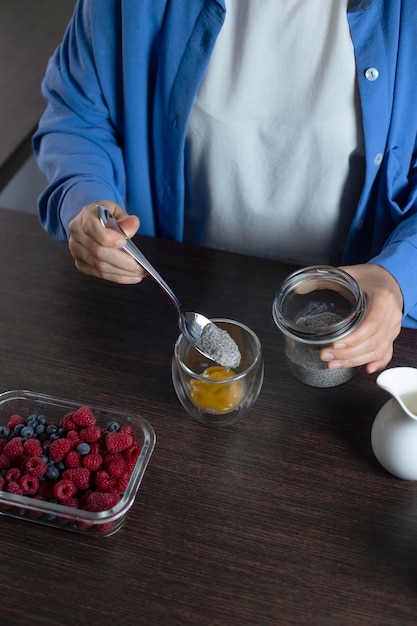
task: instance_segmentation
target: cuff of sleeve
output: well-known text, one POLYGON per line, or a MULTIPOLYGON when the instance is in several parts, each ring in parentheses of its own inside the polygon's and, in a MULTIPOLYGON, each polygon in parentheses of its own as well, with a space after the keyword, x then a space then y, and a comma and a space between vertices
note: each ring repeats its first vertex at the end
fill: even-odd
POLYGON ((404 302, 403 319, 405 319, 412 310, 416 308, 417 304, 417 282, 416 278, 417 258, 417 250, 413 245, 406 241, 402 241, 389 244, 376 256, 369 260, 369 263, 377 264, 387 270, 395 278, 399 285, 402 292, 404 302))
POLYGON ((59 188, 51 192, 50 188, 45 190, 39 199, 39 217, 42 225, 46 232, 58 241, 66 242, 69 238, 69 233, 68 226, 72 219, 81 211, 84 206, 105 200, 109 200, 117 203, 124 209, 124 201, 114 189, 99 182, 82 180, 67 186, 65 189, 59 188))

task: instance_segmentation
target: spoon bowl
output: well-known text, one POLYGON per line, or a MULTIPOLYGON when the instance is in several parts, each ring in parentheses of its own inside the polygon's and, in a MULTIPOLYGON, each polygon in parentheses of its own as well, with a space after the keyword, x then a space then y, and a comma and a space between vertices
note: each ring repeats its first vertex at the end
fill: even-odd
POLYGON ((133 242, 124 232, 110 211, 102 205, 97 205, 97 214, 102 226, 118 231, 126 240, 123 250, 135 259, 137 263, 143 267, 154 280, 163 290, 170 299, 177 311, 180 331, 193 347, 207 358, 225 367, 237 367, 240 362, 240 351, 230 335, 216 326, 210 319, 199 313, 193 312, 185 312, 178 298, 154 267, 133 242), (213 336, 217 339, 218 345, 214 345, 213 336))

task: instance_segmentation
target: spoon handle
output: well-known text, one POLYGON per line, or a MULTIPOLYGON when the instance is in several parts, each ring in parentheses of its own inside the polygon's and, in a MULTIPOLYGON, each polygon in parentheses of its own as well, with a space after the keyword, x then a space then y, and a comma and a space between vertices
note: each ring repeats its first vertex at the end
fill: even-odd
POLYGON ((181 304, 177 297, 172 290, 154 267, 133 242, 123 231, 114 217, 109 210, 101 205, 97 205, 97 214, 103 226, 108 227, 120 233, 126 238, 126 242, 122 249, 136 260, 138 264, 142 266, 159 285, 165 292, 171 300, 178 312, 181 312, 181 304))

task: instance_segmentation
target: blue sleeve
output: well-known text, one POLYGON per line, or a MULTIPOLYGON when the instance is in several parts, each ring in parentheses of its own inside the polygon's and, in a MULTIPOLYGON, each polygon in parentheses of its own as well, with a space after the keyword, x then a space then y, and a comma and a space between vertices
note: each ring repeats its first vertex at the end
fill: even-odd
POLYGON ((87 0, 79 0, 62 42, 49 61, 42 87, 47 106, 33 139, 33 147, 39 166, 46 176, 49 183, 38 202, 40 220, 45 230, 57 240, 64 241, 68 240, 68 224, 85 205, 105 199, 115 201, 124 207, 125 185, 125 172, 119 128, 120 109, 117 99, 117 59, 115 34, 119 17, 116 3, 111 0, 96 4, 87 0), (94 48, 94 40, 102 41, 101 47, 94 48))
POLYGON ((399 224, 393 232, 381 252, 368 262, 377 264, 383 267, 392 274, 397 281, 401 288, 404 301, 403 318, 402 325, 405 327, 417 328, 417 222, 417 214, 409 217, 399 224))

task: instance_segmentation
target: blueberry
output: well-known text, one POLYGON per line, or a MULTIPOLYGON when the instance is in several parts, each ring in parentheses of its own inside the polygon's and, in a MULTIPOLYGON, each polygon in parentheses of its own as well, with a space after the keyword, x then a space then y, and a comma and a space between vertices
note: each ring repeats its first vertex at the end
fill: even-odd
POLYGON ((60 437, 58 433, 59 432, 55 432, 51 434, 50 434, 49 438, 51 442, 52 441, 60 439, 60 437))
POLYGON ((54 433, 57 433, 58 429, 58 426, 54 424, 50 424, 46 427, 46 431, 48 435, 50 435, 54 433))
POLYGON ((121 427, 119 423, 117 421, 113 421, 109 423, 107 429, 110 432, 115 432, 119 431, 121 427))
POLYGON ((29 416, 27 420, 27 424, 33 425, 33 424, 37 422, 37 415, 35 414, 33 414, 29 416))
POLYGON ((33 437, 35 433, 33 428, 31 426, 27 425, 22 428, 20 432, 20 436, 26 439, 33 437))
POLYGON ((65 437, 67 433, 66 429, 62 427, 59 427, 57 432, 60 437, 65 437))
POLYGON ((39 435, 45 433, 45 426, 42 424, 37 424, 34 429, 36 434, 39 435))
POLYGON ((59 478, 60 474, 59 470, 53 465, 49 465, 47 469, 46 476, 49 480, 53 480, 59 478))
POLYGON ((0 426, 0 438, 5 438, 9 437, 10 433, 10 429, 6 426, 0 426))
POLYGON ((59 472, 61 472, 65 470, 66 468, 65 463, 62 461, 60 461, 55 464, 55 465, 59 472))
POLYGON ((44 415, 39 415, 37 419, 38 424, 46 425, 47 421, 47 417, 44 415))
POLYGON ((81 455, 83 456, 88 454, 90 452, 90 448, 91 449, 89 444, 85 442, 81 442, 83 443, 78 444, 76 448, 76 452, 81 455))
POLYGON ((13 430, 13 434, 19 436, 21 431, 24 427, 26 425, 20 423, 16 425, 13 430))

